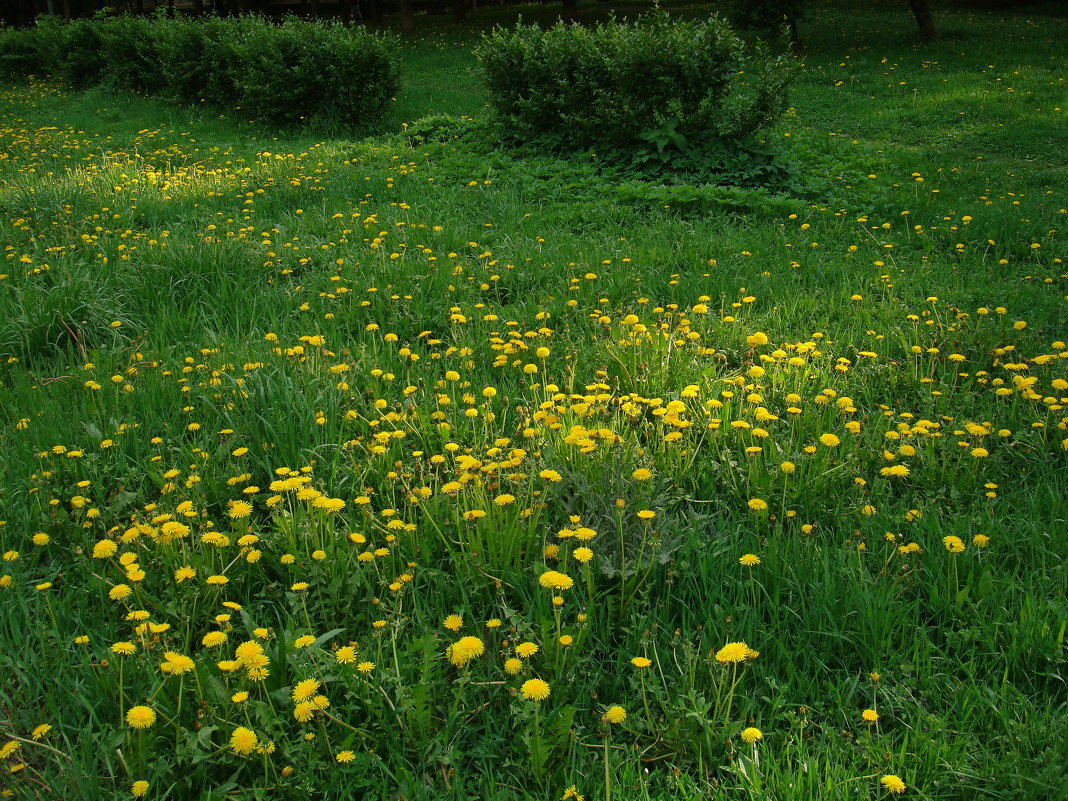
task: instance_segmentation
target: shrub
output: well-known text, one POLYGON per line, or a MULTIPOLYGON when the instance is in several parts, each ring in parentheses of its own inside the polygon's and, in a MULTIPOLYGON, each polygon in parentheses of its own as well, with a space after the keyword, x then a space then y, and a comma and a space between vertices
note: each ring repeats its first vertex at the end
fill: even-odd
POLYGON ((166 85, 167 77, 162 68, 160 56, 160 46, 170 35, 169 28, 174 27, 172 22, 163 18, 123 15, 109 19, 100 20, 97 24, 101 42, 101 53, 106 63, 105 80, 120 89, 159 94, 166 85))
POLYGON ((15 76, 44 71, 47 65, 76 89, 104 82, 119 88, 166 96, 190 103, 204 100, 222 106, 240 105, 250 115, 271 121, 291 122, 315 117, 359 125, 380 118, 400 86, 400 69, 394 41, 340 24, 312 22, 291 18, 277 25, 255 15, 231 19, 206 19, 120 16, 108 19, 81 20, 62 26, 48 25, 25 31, 3 31, 0 40, 0 75, 15 76))
POLYGON ((68 84, 74 88, 81 89, 100 83, 104 77, 104 72, 108 64, 103 52, 103 42, 101 33, 102 23, 90 20, 76 20, 66 25, 61 36, 54 44, 62 48, 56 59, 58 75, 68 84))
POLYGON ((350 123, 380 118, 400 86, 399 61, 386 39, 363 32, 356 32, 339 24, 312 22, 291 18, 279 26, 266 25, 248 30, 237 47, 241 69, 237 78, 242 105, 255 116, 273 121, 290 122, 315 117, 327 117, 350 123))
POLYGON ((498 29, 483 39, 476 52, 490 92, 492 104, 511 137, 563 147, 632 147, 641 141, 642 133, 669 125, 687 140, 711 133, 728 138, 745 137, 770 124, 786 106, 786 91, 792 70, 787 56, 770 56, 766 50, 749 50, 726 22, 716 17, 703 22, 673 22, 663 15, 646 24, 612 22, 589 28, 560 24, 548 30, 522 25, 510 30, 498 29))
POLYGON ((240 102, 239 78, 243 67, 241 44, 266 24, 262 19, 251 15, 228 18, 211 17, 202 19, 179 17, 170 22, 167 36, 160 42, 159 55, 164 71, 168 77, 168 93, 179 101, 193 103, 206 100, 218 105, 232 106, 240 102))
POLYGON ((65 34, 65 28, 56 17, 40 17, 36 26, 28 29, 0 29, 0 78, 13 79, 29 75, 45 75, 57 71, 59 54, 63 52, 62 40, 65 34))

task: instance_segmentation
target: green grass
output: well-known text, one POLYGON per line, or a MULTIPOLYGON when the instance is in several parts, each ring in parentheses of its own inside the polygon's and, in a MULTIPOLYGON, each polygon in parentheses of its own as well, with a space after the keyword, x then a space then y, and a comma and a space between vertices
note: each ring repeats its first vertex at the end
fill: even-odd
POLYGON ((335 130, 274 130, 245 122, 236 111, 181 108, 100 90, 73 95, 46 81, 0 89, 0 633, 0 787, 21 798, 125 798, 144 779, 148 798, 559 799, 572 784, 587 798, 886 799, 881 776, 901 776, 909 799, 1065 799, 1066 723, 1068 392, 1064 39, 1068 22, 1051 15, 944 10, 941 41, 922 45, 902 7, 821 4, 803 26, 806 48, 789 115, 771 134, 792 160, 791 181, 771 192, 689 186, 676 177, 636 176, 589 154, 553 157, 496 146, 470 48, 505 11, 486 8, 460 31, 428 18, 404 47, 405 87, 376 136, 361 140, 335 130), (231 661, 244 641, 259 642, 270 671, 261 681, 231 661), (413 141, 420 118, 452 114, 453 139, 413 141), (230 746, 234 729, 246 726, 274 751, 242 755, 230 746), (327 709, 297 709, 295 686, 316 678, 327 709), (714 655, 740 640, 760 653, 736 669, 714 655), (477 636, 485 651, 455 667, 445 648, 477 636), (155 710, 155 724, 139 733, 122 716, 139 703, 155 710), (523 681, 545 679, 551 695, 537 704, 521 697, 523 681), (540 646, 512 675, 505 667, 521 641, 540 646), (190 673, 168 675, 166 651, 193 659, 190 673), (553 591, 538 580, 551 569, 574 583, 553 591), (600 717, 614 704, 628 715, 610 728, 600 717), (140 630, 139 609, 164 631, 140 630))

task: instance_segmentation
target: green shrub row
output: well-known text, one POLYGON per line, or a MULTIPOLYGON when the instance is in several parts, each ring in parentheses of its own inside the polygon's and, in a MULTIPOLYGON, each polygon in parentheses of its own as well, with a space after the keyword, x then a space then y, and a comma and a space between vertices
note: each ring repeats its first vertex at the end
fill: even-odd
POLYGON ((525 141, 544 141, 560 147, 641 147, 642 134, 667 127, 689 141, 712 134, 728 139, 746 138, 773 122, 785 108, 787 90, 793 71, 792 60, 785 55, 773 56, 764 48, 748 48, 726 22, 715 16, 705 21, 677 22, 661 14, 648 23, 612 23, 589 27, 559 24, 546 32, 533 25, 498 30, 486 37, 477 51, 494 107, 510 135, 525 141))
POLYGON ((289 18, 278 25, 255 15, 232 18, 212 18, 123 16, 59 24, 44 18, 34 29, 0 31, 0 75, 9 78, 30 74, 53 74, 77 89, 99 84, 191 102, 203 102, 239 108, 250 116, 272 122, 294 122, 311 118, 361 124, 381 118, 400 86, 398 47, 389 38, 342 25, 289 18))

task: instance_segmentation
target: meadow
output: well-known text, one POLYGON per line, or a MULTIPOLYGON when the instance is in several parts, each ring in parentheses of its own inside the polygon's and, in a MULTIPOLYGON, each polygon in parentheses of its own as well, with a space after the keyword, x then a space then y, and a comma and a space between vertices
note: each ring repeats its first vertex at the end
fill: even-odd
POLYGON ((1067 19, 1041 11, 942 10, 939 41, 923 45, 901 4, 819 3, 803 26, 804 48, 787 115, 768 135, 764 187, 700 184, 682 171, 500 144, 471 50, 504 9, 479 11, 463 29, 425 17, 403 44, 404 85, 387 119, 372 131, 265 127, 230 109, 193 108, 102 89, 74 92, 45 77, 0 87, 0 797, 39 799, 776 799, 1068 799, 1068 414, 1067 19))

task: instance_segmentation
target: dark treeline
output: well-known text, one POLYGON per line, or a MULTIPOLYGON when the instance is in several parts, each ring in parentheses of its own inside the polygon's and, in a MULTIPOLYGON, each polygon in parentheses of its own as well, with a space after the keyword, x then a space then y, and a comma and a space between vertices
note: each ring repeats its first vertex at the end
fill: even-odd
MULTIPOLYGON (((67 20, 91 16, 101 13, 154 13, 164 9, 168 13, 213 14, 227 16, 248 13, 258 13, 273 16, 294 13, 310 17, 323 17, 353 21, 380 22, 386 14, 400 13, 402 27, 410 30, 412 14, 421 11, 451 15, 456 21, 463 21, 469 11, 486 4, 499 5, 519 0, 6 0, 0 9, 0 25, 12 27, 30 26, 39 16, 54 15, 67 20)), ((562 0, 565 18, 572 16, 577 8, 577 0, 562 0)))
MULTIPOLYGON (((21 27, 33 25, 38 17, 47 15, 69 20, 103 13, 114 14, 176 13, 209 14, 228 16, 249 13, 278 17, 288 14, 379 24, 387 14, 398 14, 401 29, 406 32, 414 31, 414 13, 425 11, 434 14, 451 14, 453 21, 464 22, 469 11, 477 10, 479 6, 514 4, 531 0, 6 0, 0 8, 0 27, 21 27)), ((810 0, 729 0, 724 5, 748 24, 773 30, 787 22, 796 46, 801 42, 798 25, 810 0)), ((978 10, 995 11, 1043 5, 1043 0, 957 0, 939 3, 934 0, 897 0, 904 11, 912 13, 923 39, 937 38, 934 10, 940 7, 970 7, 978 10)), ((539 0, 547 4, 560 3, 560 16, 565 22, 578 19, 578 0, 539 0)), ((1047 0, 1052 5, 1061 0, 1047 0)))

